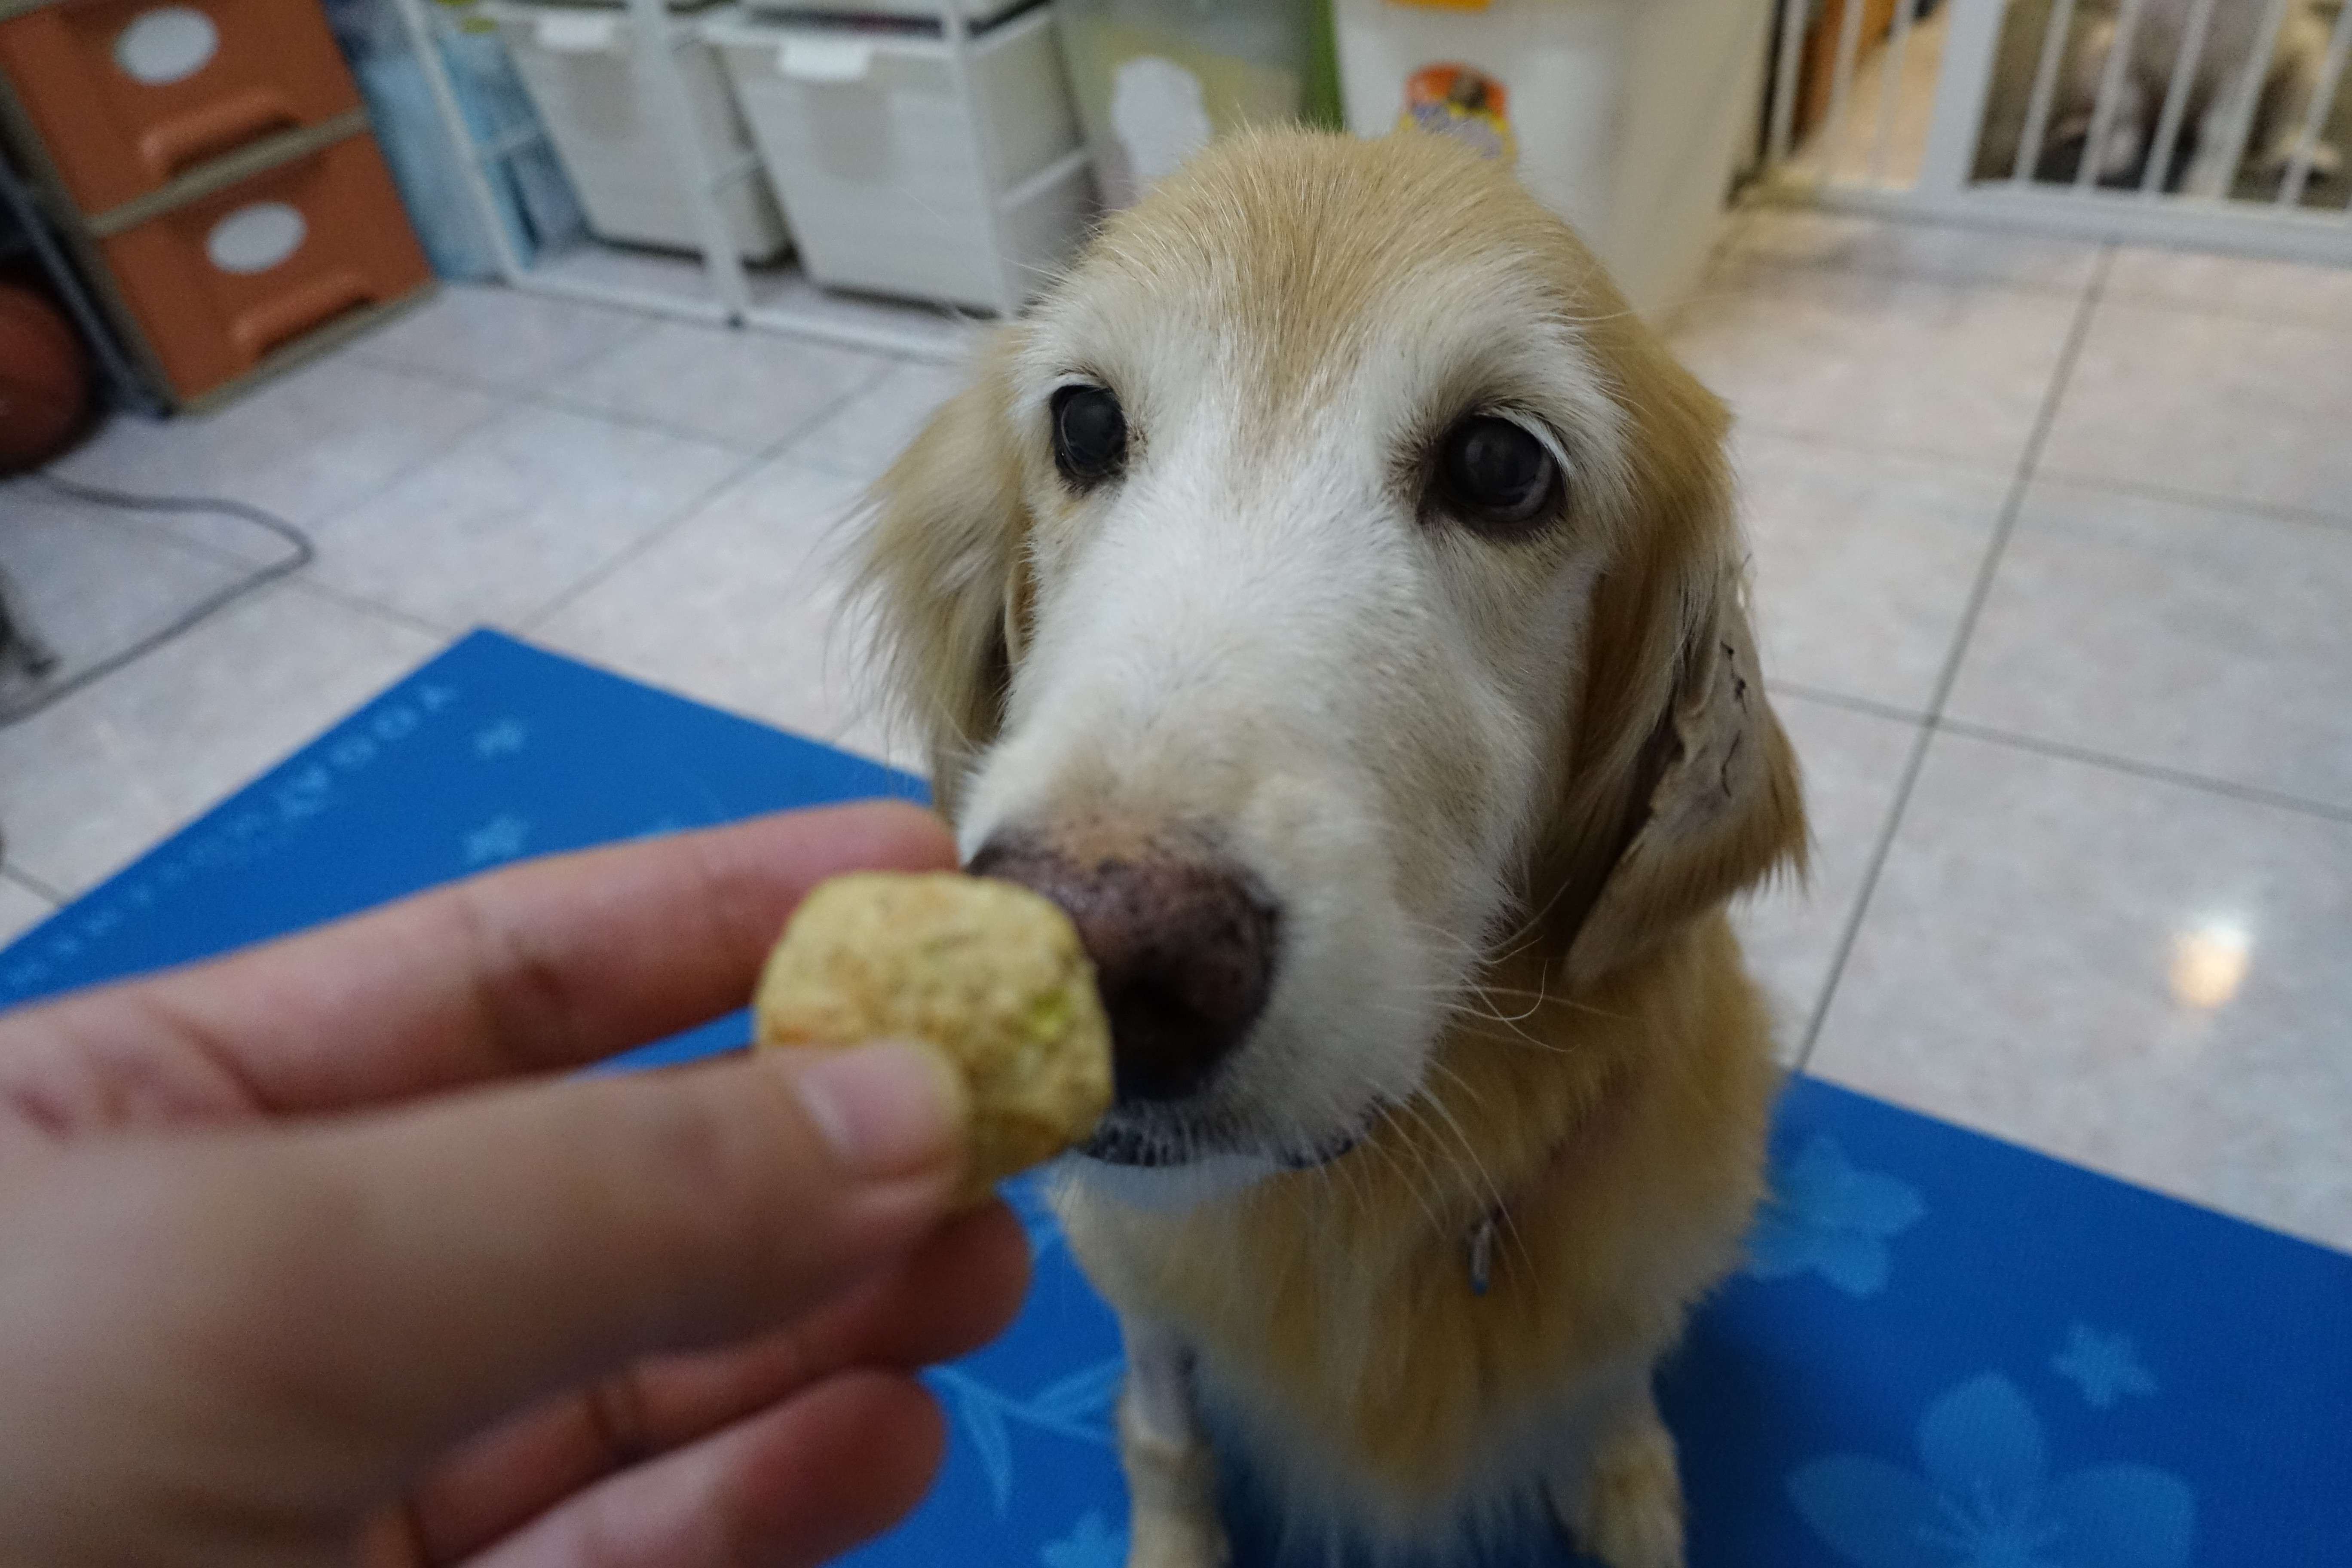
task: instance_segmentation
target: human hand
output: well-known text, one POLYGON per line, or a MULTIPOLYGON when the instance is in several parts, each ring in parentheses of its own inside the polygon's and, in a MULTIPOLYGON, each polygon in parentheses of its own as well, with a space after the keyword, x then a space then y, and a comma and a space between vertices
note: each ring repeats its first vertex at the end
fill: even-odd
POLYGON ((916 1502, 939 1462, 943 1426, 909 1369, 971 1349, 1007 1323, 1026 1287, 1026 1245, 1002 1204, 941 1224, 963 1157, 953 1094, 929 1054, 886 1045, 846 1053, 775 1053, 645 1074, 570 1077, 572 1068, 740 1006, 788 912, 815 880, 855 867, 934 870, 954 864, 946 833, 911 807, 865 806, 797 815, 520 866, 221 961, 0 1017, 0 1551, 12 1563, 247 1563, 793 1564, 820 1561, 887 1527, 916 1502))

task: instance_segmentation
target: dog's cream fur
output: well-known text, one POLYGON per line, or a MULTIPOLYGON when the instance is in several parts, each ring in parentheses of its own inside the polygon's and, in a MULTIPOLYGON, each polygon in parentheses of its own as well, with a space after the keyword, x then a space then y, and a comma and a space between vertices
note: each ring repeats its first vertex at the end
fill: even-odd
POLYGON ((1444 140, 1409 134, 1370 143, 1291 132, 1222 144, 1118 217, 1033 314, 1000 331, 972 385, 946 406, 879 485, 867 571, 887 646, 967 854, 1004 827, 1076 823, 1112 843, 1175 824, 1209 830, 1282 905, 1281 961, 1265 1013, 1193 1110, 1201 1160, 1171 1170, 1115 1170, 1078 1160, 1059 1190, 1071 1245, 1127 1328, 1132 1367, 1120 1425, 1135 1502, 1133 1563, 1183 1568, 1222 1560, 1202 1412, 1273 1480, 1292 1529, 1428 1544, 1537 1498, 1615 1568, 1680 1562, 1680 1489, 1648 1378, 1691 1303, 1730 1266, 1757 1195, 1772 1077, 1766 1017, 1721 910, 1731 893, 1803 855, 1797 771, 1755 669, 1718 405, 1631 314, 1580 243, 1501 171, 1444 140), (1476 411, 1516 418, 1566 458, 1567 515, 1531 538, 1485 539, 1420 505, 1428 450, 1453 421, 1476 411), (1052 465, 1048 399, 1073 379, 1113 387, 1132 429, 1124 475, 1081 494, 1052 465), (1496 1214, 1492 1289, 1472 1294, 1465 1238, 1496 1214))

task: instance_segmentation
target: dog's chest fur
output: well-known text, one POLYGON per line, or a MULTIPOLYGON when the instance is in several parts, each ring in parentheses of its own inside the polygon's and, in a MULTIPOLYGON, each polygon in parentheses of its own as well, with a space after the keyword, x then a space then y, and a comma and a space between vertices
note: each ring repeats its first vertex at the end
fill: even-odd
MULTIPOLYGON (((1289 1506, 1379 1523, 1387 1536, 1424 1536, 1541 1478, 1517 1472, 1565 1457, 1528 1452, 1528 1433, 1571 1424, 1591 1384, 1645 1372, 1678 1331, 1687 1304, 1723 1272, 1755 1201, 1773 1077, 1761 1001, 1738 967, 1727 924, 1717 915, 1584 996, 1498 1005, 1496 1016, 1459 1024, 1444 1041, 1426 1099, 1394 1111, 1371 1139, 1331 1165, 1272 1180, 1226 1200, 1171 1215, 1138 1210, 1066 1184, 1057 1200, 1075 1252, 1113 1305, 1171 1327, 1198 1356, 1202 1391, 1244 1430, 1251 1458, 1275 1468, 1289 1506), (1499 1210, 1489 1290, 1481 1297, 1471 1284, 1466 1239, 1484 1215, 1499 1210)), ((1529 960, 1504 966, 1492 984, 1513 997, 1539 994, 1545 976, 1529 960)))

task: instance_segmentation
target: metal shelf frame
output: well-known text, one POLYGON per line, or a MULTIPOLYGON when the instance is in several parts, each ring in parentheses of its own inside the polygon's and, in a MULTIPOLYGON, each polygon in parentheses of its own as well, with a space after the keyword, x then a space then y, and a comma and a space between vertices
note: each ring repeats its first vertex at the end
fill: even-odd
MULTIPOLYGON (((967 354, 969 343, 879 322, 864 322, 835 314, 757 301, 718 198, 736 181, 762 177, 757 155, 719 157, 704 142, 677 59, 677 47, 694 36, 692 19, 673 17, 661 0, 624 0, 638 89, 651 107, 693 218, 709 298, 689 298, 648 288, 564 276, 533 266, 518 252, 487 172, 544 137, 510 135, 488 144, 474 137, 436 40, 428 0, 394 0, 419 61, 444 130, 457 151, 463 181, 506 283, 520 289, 688 320, 770 331, 838 345, 939 363, 956 363, 967 354)), ((941 0, 941 38, 961 104, 984 167, 995 167, 993 132, 972 91, 972 33, 960 0, 941 0)), ((993 197, 986 212, 1003 299, 1016 305, 1027 292, 1002 241, 1003 216, 1050 173, 1068 176, 1068 157, 993 197)))

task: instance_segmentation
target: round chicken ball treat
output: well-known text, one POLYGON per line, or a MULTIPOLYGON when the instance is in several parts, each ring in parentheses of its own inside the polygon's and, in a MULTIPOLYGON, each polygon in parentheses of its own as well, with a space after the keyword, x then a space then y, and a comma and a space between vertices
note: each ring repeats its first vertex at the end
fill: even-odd
POLYGON ((912 1039, 938 1047, 954 1065, 966 1089, 969 1162, 962 1200, 980 1202, 995 1183, 1086 1140, 1112 1100, 1110 1036, 1090 963, 1068 917, 1049 900, 1014 884, 957 874, 853 873, 823 882, 800 905, 764 968, 754 1000, 755 1039, 762 1047, 845 1047, 879 1038, 912 1039))

